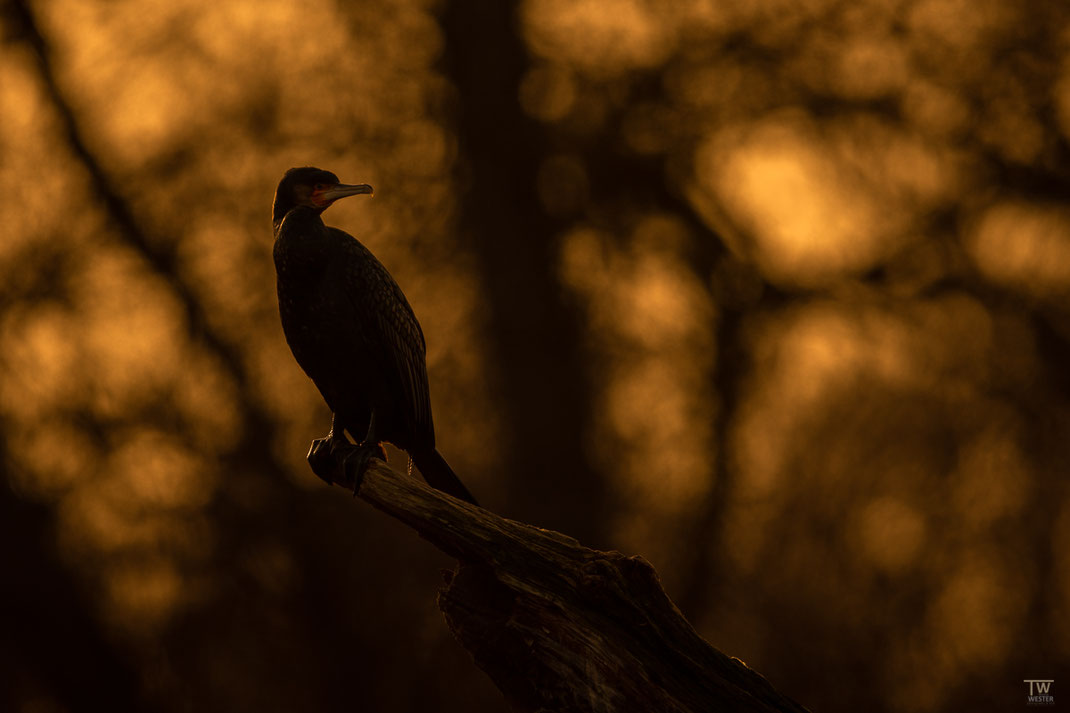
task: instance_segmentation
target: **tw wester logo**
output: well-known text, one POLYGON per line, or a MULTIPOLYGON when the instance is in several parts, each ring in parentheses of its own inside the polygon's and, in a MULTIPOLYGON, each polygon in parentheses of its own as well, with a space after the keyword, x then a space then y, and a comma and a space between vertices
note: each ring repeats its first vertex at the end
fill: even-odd
POLYGON ((1054 705, 1054 698, 1051 694, 1052 679, 1043 680, 1035 679, 1027 679, 1022 682, 1029 684, 1029 694, 1027 698, 1027 705, 1054 705))

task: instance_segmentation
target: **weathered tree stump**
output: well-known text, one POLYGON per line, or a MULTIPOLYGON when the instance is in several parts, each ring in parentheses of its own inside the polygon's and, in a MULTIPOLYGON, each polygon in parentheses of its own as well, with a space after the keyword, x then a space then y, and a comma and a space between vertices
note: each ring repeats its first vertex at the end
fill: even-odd
MULTIPOLYGON (((458 568, 449 574, 437 600, 451 631, 498 687, 515 710, 577 713, 767 711, 805 712, 805 708, 777 692, 759 673, 714 648, 697 634, 663 590, 653 567, 640 557, 587 549, 568 536, 506 519, 432 489, 419 480, 397 473, 379 459, 370 459, 356 495, 408 525, 429 542, 458 560, 458 568)), ((354 488, 355 477, 340 466, 341 458, 353 447, 341 445, 335 451, 339 458, 332 473, 318 472, 327 481, 354 488)))

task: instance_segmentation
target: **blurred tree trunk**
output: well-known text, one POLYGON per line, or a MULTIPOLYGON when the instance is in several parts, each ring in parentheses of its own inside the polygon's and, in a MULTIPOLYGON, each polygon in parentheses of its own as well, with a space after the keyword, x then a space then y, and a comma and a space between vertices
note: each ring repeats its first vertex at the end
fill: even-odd
POLYGON ((459 91, 461 111, 457 128, 462 154, 461 231, 475 253, 481 273, 492 352, 493 373, 488 374, 505 418, 502 452, 510 454, 509 513, 543 526, 570 531, 583 541, 595 544, 604 541, 608 507, 606 486, 591 463, 585 438, 589 432, 591 396, 576 311, 565 302, 556 269, 558 232, 564 227, 549 217, 539 204, 534 180, 546 149, 542 130, 521 111, 517 91, 529 59, 518 31, 515 4, 496 0, 451 3, 443 19, 446 41, 445 71, 459 91))
MULTIPOLYGON (((0 648, 0 661, 7 684, 0 687, 0 709, 7 710, 65 710, 69 711, 92 710, 127 711, 147 709, 137 693, 141 683, 138 673, 115 647, 96 619, 91 603, 60 561, 55 543, 54 519, 48 507, 23 500, 12 491, 8 474, 3 471, 0 476, 0 565, 9 583, 0 589, 0 606, 5 614, 4 636, 0 648)), ((0 468, 7 470, 6 455, 0 452, 0 468)))

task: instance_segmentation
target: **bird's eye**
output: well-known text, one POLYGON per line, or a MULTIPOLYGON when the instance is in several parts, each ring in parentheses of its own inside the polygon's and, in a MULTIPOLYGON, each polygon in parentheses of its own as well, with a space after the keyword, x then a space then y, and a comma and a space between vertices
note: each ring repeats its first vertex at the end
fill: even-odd
POLYGON ((314 190, 319 191, 323 190, 326 188, 326 184, 319 183, 314 186, 314 190))

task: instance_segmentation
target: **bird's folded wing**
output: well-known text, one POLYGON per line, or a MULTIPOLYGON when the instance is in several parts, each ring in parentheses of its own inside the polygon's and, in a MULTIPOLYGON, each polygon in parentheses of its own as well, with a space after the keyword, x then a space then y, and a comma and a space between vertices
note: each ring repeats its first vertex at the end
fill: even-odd
POLYGON ((366 253, 366 258, 358 262, 362 265, 361 273, 347 276, 348 295, 352 308, 368 318, 360 320, 365 331, 360 336, 362 347, 372 353, 384 376, 393 382, 388 385, 388 393, 404 395, 404 404, 398 403, 399 416, 405 420, 410 434, 427 445, 434 446, 434 435, 426 370, 424 336, 412 309, 400 288, 386 269, 362 244, 350 237, 353 249, 366 253))

